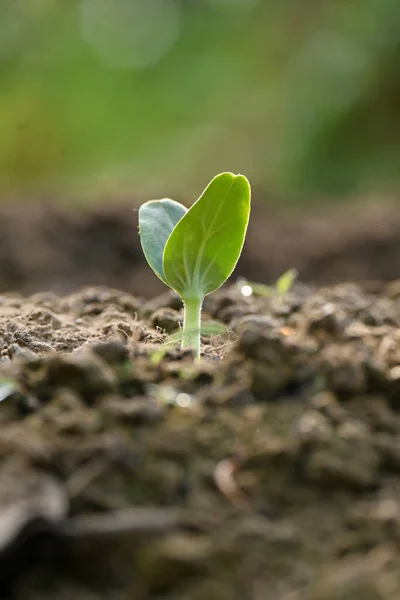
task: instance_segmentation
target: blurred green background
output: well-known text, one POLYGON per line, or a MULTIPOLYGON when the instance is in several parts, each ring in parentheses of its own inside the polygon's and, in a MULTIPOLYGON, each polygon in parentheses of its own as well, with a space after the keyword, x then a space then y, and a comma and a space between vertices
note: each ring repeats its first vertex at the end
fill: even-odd
POLYGON ((80 199, 131 192, 144 196, 176 193, 180 197, 194 188, 199 190, 220 170, 244 172, 265 195, 299 199, 397 189, 399 183, 400 131, 400 8, 398 0, 129 0, 0 0, 0 192, 1 196, 49 194, 80 199))

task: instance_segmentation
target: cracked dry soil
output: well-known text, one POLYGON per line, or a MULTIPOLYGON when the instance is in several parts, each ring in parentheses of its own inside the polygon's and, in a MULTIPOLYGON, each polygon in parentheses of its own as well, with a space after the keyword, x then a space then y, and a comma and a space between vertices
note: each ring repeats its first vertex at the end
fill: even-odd
POLYGON ((298 285, 284 298, 242 297, 239 286, 226 287, 206 299, 204 316, 227 323, 228 333, 204 341, 205 360, 194 365, 190 353, 171 348, 162 356, 156 350, 183 317, 179 301, 169 292, 148 302, 108 288, 91 288, 63 298, 47 292, 26 298, 8 293, 0 298, 0 598, 24 600, 398 600, 400 590, 400 286, 392 283, 373 295, 349 283, 319 290, 298 285))

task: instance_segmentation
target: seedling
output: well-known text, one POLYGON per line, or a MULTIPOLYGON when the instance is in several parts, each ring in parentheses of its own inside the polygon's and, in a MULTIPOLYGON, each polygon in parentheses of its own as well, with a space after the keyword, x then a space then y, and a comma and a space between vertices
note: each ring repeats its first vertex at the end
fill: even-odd
POLYGON ((298 273, 296 269, 290 269, 282 274, 278 279, 273 286, 250 282, 246 282, 246 284, 242 286, 242 291, 243 295, 248 296, 254 294, 258 296, 270 297, 275 296, 281 299, 289 293, 297 277, 298 273))
POLYGON ((197 358, 200 354, 201 309, 204 297, 219 288, 233 272, 242 250, 250 214, 250 186, 248 180, 242 175, 234 175, 230 173, 222 173, 213 179, 196 202, 188 210, 182 205, 170 199, 155 200, 144 203, 139 210, 139 227, 143 251, 150 266, 158 277, 181 297, 184 305, 184 319, 182 335, 182 347, 192 347, 197 358))

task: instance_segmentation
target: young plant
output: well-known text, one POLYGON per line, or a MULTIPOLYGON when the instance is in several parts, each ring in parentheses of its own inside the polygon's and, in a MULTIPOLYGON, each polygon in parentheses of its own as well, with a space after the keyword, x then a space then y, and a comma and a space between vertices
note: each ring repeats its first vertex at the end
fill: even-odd
POLYGON ((182 205, 170 199, 155 200, 144 203, 139 210, 139 227, 143 251, 150 266, 159 278, 168 286, 177 292, 184 304, 184 318, 182 338, 182 347, 192 347, 197 357, 200 355, 201 308, 205 296, 219 288, 232 273, 240 256, 246 233, 250 212, 250 186, 248 180, 242 175, 223 173, 213 179, 196 202, 188 210, 182 205))
POLYGON ((296 269, 291 268, 280 276, 273 286, 264 284, 249 282, 241 288, 244 290, 244 295, 250 295, 253 293, 258 296, 270 297, 275 296, 279 298, 282 298, 288 294, 292 288, 297 278, 298 274, 296 269))

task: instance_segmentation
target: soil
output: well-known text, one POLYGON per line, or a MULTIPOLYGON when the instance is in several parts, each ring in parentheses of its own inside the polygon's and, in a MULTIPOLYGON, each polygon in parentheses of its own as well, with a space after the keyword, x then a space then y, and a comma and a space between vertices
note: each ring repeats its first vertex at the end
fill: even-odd
POLYGON ((180 301, 169 291, 149 301, 109 288, 88 288, 65 297, 49 292, 26 297, 5 293, 0 299, 0 598, 22 600, 328 600, 398 600, 400 592, 400 285, 395 282, 368 293, 352 283, 316 289, 299 283, 284 297, 243 296, 240 283, 220 290, 206 299, 203 318, 225 322, 227 333, 203 339, 203 360, 195 363, 190 351, 162 345, 183 318, 180 301))
MULTIPOLYGON (((28 294, 48 290, 61 294, 70 293, 85 285, 106 285, 152 298, 164 288, 145 263, 137 231, 137 211, 133 210, 135 201, 115 202, 109 200, 105 205, 70 208, 52 203, 40 204, 25 202, 1 205, 0 236, 0 291, 18 290, 28 294)), ((260 203, 261 195, 255 191, 249 231, 243 254, 235 273, 252 281, 272 282, 290 268, 299 269, 301 281, 317 283, 388 281, 398 277, 400 260, 400 215, 397 202, 375 201, 333 206, 322 203, 307 209, 283 208, 279 202, 260 203)))

